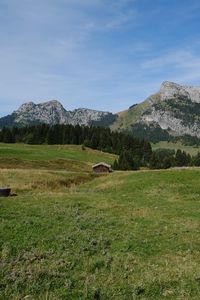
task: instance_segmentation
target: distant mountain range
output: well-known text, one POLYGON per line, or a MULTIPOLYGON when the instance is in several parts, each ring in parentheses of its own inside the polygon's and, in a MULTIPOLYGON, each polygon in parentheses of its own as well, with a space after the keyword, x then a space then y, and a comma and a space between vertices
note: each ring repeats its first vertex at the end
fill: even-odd
POLYGON ((180 136, 187 135, 200 138, 200 87, 183 86, 172 82, 163 82, 160 88, 159 92, 149 97, 142 103, 132 105, 130 108, 122 112, 115 114, 108 112, 98 111, 89 109, 81 108, 71 111, 67 111, 59 102, 55 100, 39 104, 35 104, 30 102, 24 104, 10 115, 0 118, 0 129, 4 126, 17 126, 32 125, 44 123, 51 124, 64 124, 96 126, 102 126, 109 127, 113 130, 130 132, 139 137, 143 137, 152 140, 155 138, 159 140, 167 139, 168 136, 180 136))
POLYGON ((4 126, 20 126, 42 124, 42 123, 51 124, 64 124, 96 126, 109 126, 116 120, 117 116, 111 113, 82 108, 76 109, 72 111, 68 111, 63 107, 61 103, 56 100, 52 100, 44 103, 38 104, 31 102, 26 103, 19 107, 19 109, 15 111, 10 115, 0 118, 0 129, 4 126))

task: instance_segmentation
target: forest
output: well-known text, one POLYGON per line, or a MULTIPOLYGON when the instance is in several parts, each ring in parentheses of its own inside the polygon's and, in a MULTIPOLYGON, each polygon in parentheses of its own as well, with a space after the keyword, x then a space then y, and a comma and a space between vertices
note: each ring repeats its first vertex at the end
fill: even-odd
MULTIPOLYGON (((152 154, 151 144, 144 140, 136 138, 128 134, 116 132, 112 132, 109 128, 80 126, 78 125, 74 126, 70 125, 54 125, 52 126, 44 124, 45 125, 28 126, 20 128, 15 127, 11 128, 5 127, 0 131, 0 142, 9 143, 43 144, 47 144, 51 145, 58 144, 67 144, 82 145, 82 149, 88 147, 102 151, 119 155, 123 153, 126 157, 120 165, 124 169, 132 169, 132 159, 134 162, 134 166, 147 166, 152 154), (131 162, 129 158, 129 157, 131 157, 131 162)), ((118 167, 116 163, 114 167, 118 167)))
POLYGON ((152 151, 151 144, 147 141, 122 132, 114 132, 109 129, 110 128, 66 125, 50 125, 44 124, 42 125, 28 126, 20 128, 16 127, 11 128, 5 127, 0 131, 0 142, 7 143, 43 144, 47 144, 51 145, 58 144, 67 144, 82 145, 83 152, 86 146, 87 147, 98 150, 119 155, 119 158, 114 163, 112 167, 116 170, 137 170, 141 167, 147 167, 153 169, 166 169, 172 167, 195 166, 200 166, 200 152, 195 157, 179 149, 176 151, 168 149, 159 149, 152 151))

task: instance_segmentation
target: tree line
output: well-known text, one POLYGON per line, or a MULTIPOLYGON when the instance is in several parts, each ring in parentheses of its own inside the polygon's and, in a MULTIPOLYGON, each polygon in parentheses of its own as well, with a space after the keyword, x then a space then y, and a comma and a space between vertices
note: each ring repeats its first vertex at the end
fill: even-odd
POLYGON ((192 156, 188 153, 179 149, 177 151, 169 149, 156 149, 158 150, 152 152, 152 155, 149 163, 149 167, 152 169, 166 169, 172 167, 196 166, 200 166, 200 153, 195 154, 197 155, 192 156))
POLYGON ((29 126, 18 128, 20 127, 15 127, 11 128, 5 127, 0 131, 0 142, 11 143, 44 144, 54 145, 55 144, 69 144, 82 145, 83 150, 87 147, 94 149, 119 155, 119 158, 114 163, 112 167, 117 170, 138 170, 141 166, 153 169, 166 169, 171 167, 196 166, 200 166, 200 153, 194 156, 192 156, 179 149, 176 151, 168 149, 158 149, 152 152, 151 144, 143 139, 136 138, 129 134, 117 132, 113 132, 109 129, 110 128, 66 125, 50 125, 45 124, 41 125, 29 126))
MULTIPOLYGON (((167 169, 173 167, 179 167, 196 166, 200 167, 200 152, 193 156, 179 149, 177 151, 169 149, 158 149, 154 151, 153 151, 147 164, 145 165, 151 169, 167 169)), ((138 170, 141 165, 139 161, 132 156, 130 151, 126 150, 127 151, 122 151, 120 155, 119 154, 119 159, 115 161, 112 167, 116 170, 138 170)))
POLYGON ((108 128, 100 127, 96 127, 65 125, 50 125, 44 124, 42 125, 28 126, 20 128, 16 127, 11 128, 5 127, 0 131, 0 142, 8 143, 12 143, 43 144, 47 144, 51 145, 56 144, 68 144, 83 145, 82 150, 85 146, 90 148, 119 155, 124 153, 124 158, 120 160, 120 167, 131 169, 135 166, 147 166, 152 154, 151 144, 144 140, 135 138, 131 135, 125 133, 113 132, 108 128))

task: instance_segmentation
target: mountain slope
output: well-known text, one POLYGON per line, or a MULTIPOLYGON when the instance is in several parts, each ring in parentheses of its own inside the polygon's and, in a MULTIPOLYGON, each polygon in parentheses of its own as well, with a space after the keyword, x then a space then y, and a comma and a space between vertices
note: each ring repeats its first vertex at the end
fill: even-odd
POLYGON ((156 94, 148 98, 143 102, 139 104, 132 105, 129 109, 122 112, 118 113, 118 117, 117 119, 111 126, 112 129, 115 130, 119 131, 124 130, 131 130, 131 126, 136 123, 141 121, 141 115, 153 105, 153 103, 157 102, 160 98, 159 99, 159 94, 156 94))
POLYGON ((49 124, 57 124, 88 125, 109 126, 116 119, 115 115, 111 113, 82 108, 76 109, 72 111, 67 111, 61 104, 61 103, 55 100, 54 100, 43 103, 37 104, 30 102, 26 103, 22 105, 19 109, 13 112, 12 114, 2 118, 0 118, 0 129, 4 126, 17 126, 32 125, 44 123, 49 124))
POLYGON ((141 103, 136 105, 134 105, 124 112, 119 114, 118 119, 112 125, 112 130, 128 131, 132 132, 136 135, 140 134, 144 137, 150 133, 150 135, 155 134, 168 136, 166 135, 181 136, 186 134, 194 136, 200 137, 200 88, 187 86, 183 86, 170 82, 163 82, 159 92, 151 96, 141 103))

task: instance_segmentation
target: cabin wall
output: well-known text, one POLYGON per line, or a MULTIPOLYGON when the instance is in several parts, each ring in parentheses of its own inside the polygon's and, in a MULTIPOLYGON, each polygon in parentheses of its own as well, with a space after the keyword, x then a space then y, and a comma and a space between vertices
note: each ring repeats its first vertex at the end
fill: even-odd
POLYGON ((109 173, 109 168, 108 168, 104 166, 100 165, 100 166, 93 168, 93 171, 96 173, 109 173))

